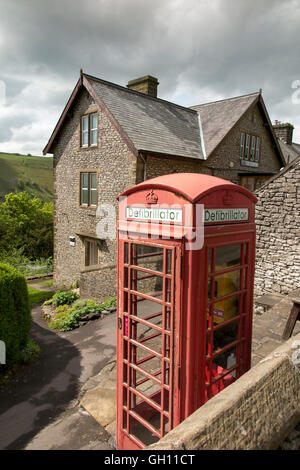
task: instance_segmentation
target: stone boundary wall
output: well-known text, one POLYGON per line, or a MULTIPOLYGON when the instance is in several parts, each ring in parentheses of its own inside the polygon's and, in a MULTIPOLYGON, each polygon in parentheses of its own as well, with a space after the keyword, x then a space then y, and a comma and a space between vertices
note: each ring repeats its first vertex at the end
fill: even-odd
POLYGON ((278 448, 288 434, 300 420, 300 333, 279 347, 235 382, 211 399, 158 442, 146 448, 153 450, 272 450, 278 448))
POLYGON ((300 157, 285 168, 277 175, 269 180, 256 194, 258 201, 256 208, 256 219, 257 235, 255 281, 255 295, 260 295, 266 293, 276 293, 287 294, 300 287, 300 190, 300 157))
POLYGON ((108 297, 112 297, 116 295, 116 287, 117 271, 117 267, 115 263, 108 263, 92 270, 88 270, 80 272, 80 278, 79 282, 80 286, 80 296, 83 298, 87 298, 95 300, 99 302, 104 302, 108 297))

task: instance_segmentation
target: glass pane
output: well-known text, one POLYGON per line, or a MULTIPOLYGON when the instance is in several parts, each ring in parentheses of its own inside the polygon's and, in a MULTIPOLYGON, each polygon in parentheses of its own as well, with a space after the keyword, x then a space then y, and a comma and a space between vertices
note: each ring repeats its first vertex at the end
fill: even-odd
POLYGON ((235 321, 235 322, 225 326, 213 332, 213 348, 214 352, 220 350, 231 343, 237 340, 238 338, 238 332, 239 320, 235 321))
POLYGON ((240 149, 240 157, 243 157, 244 155, 244 147, 245 137, 245 133, 241 133, 240 149))
POLYGON ((251 158, 252 162, 254 160, 255 144, 256 138, 253 136, 252 135, 251 142, 251 158))
POLYGON ((128 264, 128 243, 125 243, 124 246, 124 263, 127 264, 128 264))
POLYGON ((96 242, 90 242, 90 265, 97 265, 98 263, 98 246, 96 242))
POLYGON ((132 338, 156 352, 161 353, 162 349, 162 334, 157 330, 137 322, 132 321, 132 338))
POLYGON ((95 114, 92 114, 91 117, 91 129, 97 129, 98 123, 98 116, 95 112, 95 114))
POLYGON ((172 274, 172 252, 171 250, 167 250, 167 274, 172 274))
POLYGON ((159 247, 148 246, 146 245, 132 244, 131 263, 133 265, 144 267, 159 272, 163 272, 163 249, 159 247))
POLYGON ((98 136, 97 130, 92 130, 91 133, 91 145, 97 145, 97 134, 98 136))
MULTIPOLYGON (((135 437, 141 441, 147 446, 158 441, 160 437, 158 437, 140 423, 134 418, 131 416, 129 417, 130 427, 130 433, 135 437)), ((147 421, 151 421, 158 425, 160 421, 160 414, 148 405, 145 402, 143 408, 140 404, 139 414, 140 415, 150 415, 150 417, 147 421)))
POLYGON ((245 159, 248 159, 249 153, 250 139, 250 135, 247 134, 246 136, 246 140, 245 155, 245 159))
MULTIPOLYGON (((160 406, 161 406, 161 385, 153 380, 150 379, 143 374, 139 372, 132 368, 131 371, 132 376, 131 377, 131 386, 152 400, 160 406)), ((143 401, 143 399, 136 396, 136 402, 137 404, 143 401)))
POLYGON ((157 298, 162 298, 163 283, 163 279, 162 277, 139 271, 132 269, 131 274, 131 289, 149 295, 154 296, 157 298))
POLYGON ((237 266, 241 264, 241 245, 232 245, 228 246, 218 247, 216 249, 215 272, 226 268, 229 267, 237 266))
POLYGON ((82 134, 82 146, 88 146, 88 132, 86 131, 85 130, 82 134))
POLYGON ((235 271, 233 272, 232 272, 217 276, 215 276, 215 298, 219 298, 227 295, 234 292, 238 291, 239 289, 240 271, 235 271))
POLYGON ((250 191, 254 191, 255 189, 255 177, 249 177, 248 180, 248 188, 250 191))
POLYGON ((83 131, 87 131, 88 129, 88 116, 83 116, 82 119, 82 129, 83 131))
POLYGON ((149 300, 143 299, 140 297, 131 294, 132 301, 131 310, 132 315, 135 315, 148 321, 148 322, 156 325, 162 327, 162 316, 163 306, 156 302, 149 300))
MULTIPOLYGON (((222 353, 213 359, 213 374, 215 377, 225 372, 225 370, 230 369, 230 368, 235 366, 236 364, 236 347, 233 348, 228 350, 223 353, 222 353)), ((228 379, 232 379, 232 372, 231 374, 228 378, 228 379)))
POLYGON ((90 185, 91 189, 97 189, 97 173, 90 173, 90 185))
POLYGON ((256 152, 255 161, 258 162, 259 160, 260 143, 260 138, 258 137, 257 136, 256 143, 256 152))
POLYGON ((88 189, 88 173, 81 173, 81 185, 82 189, 88 189))
POLYGON ((235 317, 239 315, 239 296, 234 296, 230 298, 223 301, 217 302, 214 305, 213 312, 214 318, 213 318, 215 323, 221 323, 235 317))
POLYGON ((81 204, 88 204, 88 190, 86 189, 82 189, 81 192, 81 204))
POLYGON ((90 192, 90 199, 91 197, 90 204, 93 205, 97 205, 97 191, 93 189, 90 192))

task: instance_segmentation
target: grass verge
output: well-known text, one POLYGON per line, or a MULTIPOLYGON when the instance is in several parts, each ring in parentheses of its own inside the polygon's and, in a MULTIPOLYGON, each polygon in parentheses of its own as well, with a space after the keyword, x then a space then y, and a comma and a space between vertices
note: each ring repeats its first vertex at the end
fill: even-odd
POLYGON ((29 285, 27 286, 28 288, 29 302, 31 308, 35 305, 39 303, 44 302, 49 299, 53 296, 53 292, 49 291, 41 290, 36 289, 29 285))

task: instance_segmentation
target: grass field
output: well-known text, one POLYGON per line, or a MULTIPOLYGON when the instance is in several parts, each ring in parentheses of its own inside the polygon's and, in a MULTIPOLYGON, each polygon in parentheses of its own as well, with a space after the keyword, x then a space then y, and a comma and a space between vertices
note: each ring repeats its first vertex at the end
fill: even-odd
POLYGON ((32 197, 36 196, 40 198, 45 202, 53 201, 52 200, 53 172, 52 174, 53 160, 51 157, 46 157, 30 156, 2 153, 0 151, 0 200, 4 200, 4 196, 11 192, 16 192, 27 191, 32 197))

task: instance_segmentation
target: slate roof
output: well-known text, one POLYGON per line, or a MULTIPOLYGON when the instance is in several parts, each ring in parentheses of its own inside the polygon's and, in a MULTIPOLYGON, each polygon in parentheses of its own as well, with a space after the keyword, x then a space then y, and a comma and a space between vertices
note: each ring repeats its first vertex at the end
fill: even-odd
POLYGON ((103 102, 125 133, 130 139, 137 150, 141 150, 172 155, 204 159, 201 146, 197 112, 190 109, 122 87, 88 75, 84 74, 89 83, 99 99, 103 102))
POLYGON ((60 129, 79 91, 85 87, 93 98, 106 113, 135 155, 142 151, 201 160, 205 160, 212 152, 247 110, 251 106, 256 102, 260 103, 278 152, 278 156, 284 165, 281 149, 275 135, 265 107, 260 92, 195 106, 188 108, 132 90, 81 72, 80 77, 64 110, 45 148, 43 153, 53 153, 53 146, 57 140, 60 129))
POLYGON ((258 100, 260 93, 255 93, 223 100, 213 102, 200 105, 193 106, 190 108, 199 111, 206 154, 208 157, 236 123, 253 103, 258 100))
POLYGON ((280 139, 278 139, 278 141, 285 159, 286 163, 287 164, 288 164, 294 160, 299 156, 300 156, 300 144, 295 143, 289 144, 287 144, 280 139))

